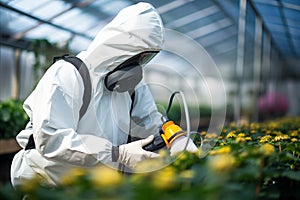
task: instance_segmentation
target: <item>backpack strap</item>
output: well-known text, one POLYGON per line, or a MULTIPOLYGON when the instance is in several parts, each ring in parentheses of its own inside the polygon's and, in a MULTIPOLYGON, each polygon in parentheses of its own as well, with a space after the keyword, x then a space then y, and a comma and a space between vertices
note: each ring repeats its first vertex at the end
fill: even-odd
POLYGON ((135 98, 135 91, 133 91, 133 93, 131 95, 131 102, 132 100, 131 104, 130 113, 130 118, 132 116, 132 112, 135 98))
POLYGON ((80 110, 79 114, 79 118, 80 120, 85 113, 89 105, 91 98, 91 82, 88 69, 84 62, 80 59, 78 57, 72 56, 63 56, 62 59, 72 64, 76 67, 80 74, 83 80, 84 86, 84 92, 82 100, 83 100, 83 103, 80 110))
MULTIPOLYGON (((135 95, 135 91, 133 91, 131 95, 131 99, 132 103, 131 101, 130 113, 130 117, 132 117, 132 113, 134 105, 135 95)), ((129 130, 128 138, 127 139, 127 143, 128 143, 132 142, 132 138, 133 139, 131 135, 131 130, 129 130)), ((131 129, 131 124, 130 127, 131 129)))
MULTIPOLYGON (((91 99, 91 82, 88 69, 84 62, 80 59, 78 57, 66 55, 62 55, 64 56, 54 57, 53 62, 54 63, 59 60, 62 59, 74 65, 80 74, 83 80, 84 86, 83 103, 80 109, 79 114, 79 121, 85 113, 87 109, 91 99)), ((35 149, 35 144, 33 136, 33 134, 31 134, 29 138, 28 142, 24 150, 35 149)))

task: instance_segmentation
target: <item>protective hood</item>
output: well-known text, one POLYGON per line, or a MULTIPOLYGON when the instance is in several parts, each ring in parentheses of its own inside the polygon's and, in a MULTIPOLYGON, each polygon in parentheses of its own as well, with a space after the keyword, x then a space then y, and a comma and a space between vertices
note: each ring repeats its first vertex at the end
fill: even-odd
POLYGON ((133 56, 146 51, 158 51, 162 49, 164 37, 164 30, 161 18, 158 13, 152 5, 147 3, 140 3, 127 7, 120 11, 116 17, 99 32, 86 51, 85 58, 90 65, 90 70, 98 75, 102 75, 105 73, 114 69, 119 65, 133 56))

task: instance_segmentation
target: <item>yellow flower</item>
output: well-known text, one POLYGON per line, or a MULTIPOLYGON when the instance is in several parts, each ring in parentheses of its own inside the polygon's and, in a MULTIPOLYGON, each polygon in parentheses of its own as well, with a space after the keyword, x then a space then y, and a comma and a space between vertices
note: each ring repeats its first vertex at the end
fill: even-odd
POLYGON ((260 143, 263 143, 270 142, 272 138, 272 136, 268 135, 263 136, 260 140, 260 143))
POLYGON ((70 169, 67 173, 63 175, 61 181, 62 185, 70 185, 74 183, 78 178, 79 177, 84 176, 85 172, 83 169, 79 168, 74 168, 70 169))
POLYGON ((240 133, 236 136, 239 137, 245 137, 245 133, 240 133))
MULTIPOLYGON (((138 163, 138 164, 134 169, 134 171, 138 173, 145 172, 150 172, 161 169, 163 168, 165 164, 162 159, 150 159, 146 160, 142 162, 138 163)), ((179 160, 178 158, 175 162, 178 160, 179 160)), ((180 159, 180 156, 179 157, 180 159)))
POLYGON ((22 191, 26 193, 30 193, 34 191, 40 184, 40 178, 37 176, 33 177, 35 178, 30 179, 26 180, 28 179, 22 181, 21 188, 22 191))
POLYGON ((290 134, 290 136, 295 137, 297 137, 298 133, 297 131, 292 131, 290 134))
POLYGON ((167 151, 168 150, 162 149, 160 150, 158 151, 160 152, 158 152, 160 156, 160 158, 165 158, 169 155, 167 151))
POLYGON ((293 138, 292 137, 291 142, 297 142, 299 140, 297 138, 293 138))
POLYGON ((191 170, 185 170, 181 172, 180 173, 180 177, 181 177, 185 179, 192 179, 195 175, 195 171, 191 170))
POLYGON ((208 168, 214 172, 219 173, 225 173, 233 169, 236 163, 236 161, 234 157, 232 155, 228 154, 221 154, 223 155, 218 155, 210 157, 208 161, 208 168))
POLYGON ((278 135, 272 140, 276 142, 283 140, 289 139, 289 136, 285 134, 283 135, 278 135))
POLYGON ((247 140, 243 137, 237 137, 235 141, 238 143, 241 143, 246 141, 247 140))
POLYGON ((218 135, 215 133, 207 133, 206 136, 206 138, 217 138, 218 135))
POLYGON ((227 138, 235 138, 236 136, 235 131, 232 131, 228 133, 226 137, 227 138))
POLYGON ((279 127, 279 124, 276 122, 270 122, 268 125, 270 129, 274 129, 279 127))
POLYGON ((226 154, 231 152, 231 147, 229 146, 223 146, 219 149, 218 149, 210 151, 210 153, 208 154, 213 155, 222 154, 226 154))
POLYGON ((269 156, 273 154, 275 151, 275 150, 274 146, 268 143, 264 144, 259 148, 261 149, 259 149, 261 153, 265 156, 269 156))
POLYGON ((284 134, 280 131, 275 131, 274 133, 277 135, 281 136, 282 135, 284 134))
POLYGON ((203 142, 206 143, 210 142, 210 140, 205 138, 204 138, 203 142))
POLYGON ((246 157, 248 154, 248 152, 246 151, 244 151, 240 153, 239 156, 242 157, 246 157))
POLYGON ((273 131, 267 130, 266 133, 268 135, 270 135, 272 132, 273 131))
POLYGON ((225 146, 219 149, 219 153, 223 154, 226 153, 230 153, 231 151, 231 147, 229 146, 225 146))
POLYGON ((167 167, 161 170, 154 173, 152 181, 152 184, 155 188, 163 190, 166 190, 174 188, 177 185, 176 180, 176 172, 174 168, 170 166, 167 167))
POLYGON ((250 126, 251 129, 258 129, 259 128, 259 124, 255 123, 251 123, 250 126))
POLYGON ((236 123, 234 122, 232 122, 228 125, 231 127, 236 127, 236 123))
POLYGON ((120 185, 122 181, 122 175, 117 171, 108 167, 104 166, 101 166, 97 167, 92 170, 91 169, 91 174, 92 182, 93 182, 95 186, 106 187, 112 187, 120 185))
POLYGON ((282 136, 277 136, 272 140, 276 142, 282 140, 283 139, 282 136))
POLYGON ((252 139, 253 138, 249 137, 244 138, 247 140, 245 141, 252 141, 252 139))
POLYGON ((285 135, 282 135, 283 139, 285 140, 289 139, 289 136, 287 134, 283 134, 285 135))
POLYGON ((218 154, 218 151, 216 150, 212 150, 208 153, 211 155, 215 155, 218 154))

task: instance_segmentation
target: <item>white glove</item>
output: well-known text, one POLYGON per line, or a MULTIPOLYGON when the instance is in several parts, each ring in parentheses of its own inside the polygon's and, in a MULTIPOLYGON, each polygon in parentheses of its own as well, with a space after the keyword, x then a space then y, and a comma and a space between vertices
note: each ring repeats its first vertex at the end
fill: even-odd
POLYGON ((193 152, 195 152, 194 153, 198 151, 198 149, 194 143, 191 139, 185 136, 181 136, 173 141, 171 145, 170 151, 170 155, 173 156, 177 153, 182 152, 184 149, 186 145, 187 141, 187 139, 189 139, 188 144, 186 148, 186 151, 193 152))
POLYGON ((145 139, 140 140, 126 144, 120 145, 119 148, 119 155, 118 162, 122 163, 123 164, 132 169, 133 168, 140 162, 147 159, 152 158, 159 157, 159 154, 144 150, 142 147, 150 143, 151 143, 154 138, 153 134, 145 139))

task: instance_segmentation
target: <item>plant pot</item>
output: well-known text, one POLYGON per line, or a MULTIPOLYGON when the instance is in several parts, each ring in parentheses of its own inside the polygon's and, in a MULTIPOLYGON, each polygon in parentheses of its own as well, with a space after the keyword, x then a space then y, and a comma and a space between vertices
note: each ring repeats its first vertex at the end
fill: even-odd
POLYGON ((21 148, 17 142, 15 138, 10 138, 12 139, 0 139, 0 154, 5 154, 12 153, 16 152, 21 149, 21 148))

